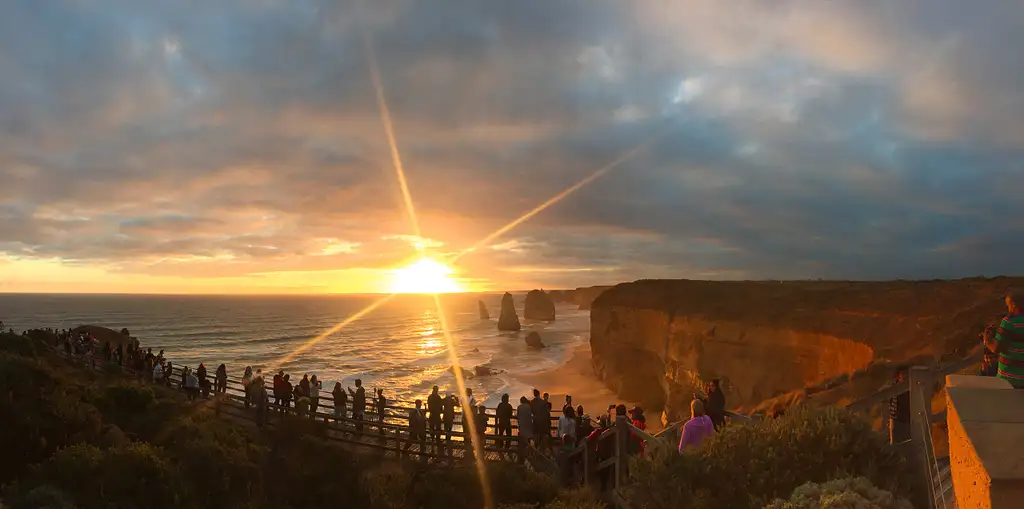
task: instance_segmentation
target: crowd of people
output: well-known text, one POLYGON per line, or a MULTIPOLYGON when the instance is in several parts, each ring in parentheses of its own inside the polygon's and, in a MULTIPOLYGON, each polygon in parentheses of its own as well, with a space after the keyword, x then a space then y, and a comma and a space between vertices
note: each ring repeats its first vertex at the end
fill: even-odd
MULTIPOLYGON (((369 399, 361 379, 354 380, 355 388, 336 383, 328 395, 317 376, 306 374, 296 383, 282 370, 273 375, 271 383, 267 384, 262 370, 247 366, 240 380, 245 409, 255 408, 257 426, 265 425, 272 413, 317 417, 322 398, 329 398, 332 411, 322 415, 344 424, 354 434, 363 434, 365 424, 372 423, 382 436, 388 428, 394 437, 405 442, 402 450, 407 452, 415 445, 428 454, 450 456, 454 447, 469 448, 476 441, 492 450, 511 452, 516 446, 521 459, 529 448, 556 459, 563 468, 572 468, 565 460, 581 446, 591 447, 599 461, 614 455, 614 441, 601 442, 600 438, 622 419, 641 430, 647 430, 647 420, 641 407, 612 404, 595 419, 568 395, 557 413, 548 394, 534 388, 531 399, 523 395, 515 406, 509 394, 503 394, 491 414, 468 388, 463 402, 453 393, 442 394, 436 385, 424 400, 417 398, 409 408, 390 405, 382 389, 372 390, 369 399), (387 422, 389 408, 403 411, 407 426, 387 422), (408 431, 404 438, 397 431, 404 428, 408 431), (461 436, 462 444, 452 444, 461 436)), ((228 389, 228 369, 221 363, 211 377, 204 362, 194 367, 174 364, 166 358, 163 349, 154 354, 152 348, 143 348, 123 330, 124 340, 117 343, 101 342, 89 332, 49 329, 68 356, 75 356, 119 365, 150 383, 176 388, 184 392, 190 401, 226 393, 228 389)), ((708 383, 705 394, 695 394, 691 409, 691 419, 682 427, 679 452, 697 445, 725 423, 725 401, 718 379, 708 383)), ((632 434, 628 448, 632 454, 644 454, 644 441, 632 434)))

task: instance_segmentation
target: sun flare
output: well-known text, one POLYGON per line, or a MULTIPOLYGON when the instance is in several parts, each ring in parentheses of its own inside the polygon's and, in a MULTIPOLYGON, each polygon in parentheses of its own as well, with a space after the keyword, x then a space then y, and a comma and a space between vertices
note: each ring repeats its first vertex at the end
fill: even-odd
POLYGON ((455 270, 444 264, 429 258, 422 258, 411 264, 394 270, 392 274, 391 293, 400 293, 434 294, 439 293, 455 293, 464 291, 457 281, 451 277, 455 270))

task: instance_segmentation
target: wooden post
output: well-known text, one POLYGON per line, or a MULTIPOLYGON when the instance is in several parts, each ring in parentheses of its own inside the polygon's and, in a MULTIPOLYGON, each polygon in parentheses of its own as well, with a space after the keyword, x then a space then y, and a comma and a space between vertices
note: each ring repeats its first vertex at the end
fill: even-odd
POLYGON ((584 449, 582 453, 582 481, 581 485, 585 487, 589 484, 590 476, 590 457, 589 453, 591 444, 590 444, 588 439, 585 438, 582 442, 584 449))
POLYGON ((930 504, 934 503, 934 497, 930 463, 932 454, 930 419, 931 415, 931 401, 933 377, 930 369, 922 366, 914 366, 909 369, 910 421, 911 446, 908 450, 913 457, 909 458, 914 469, 918 471, 918 478, 927 487, 924 492, 928 494, 930 504))
POLYGON ((628 462, 628 442, 630 438, 629 425, 629 421, 623 416, 617 416, 615 426, 616 434, 615 439, 616 443, 615 448, 615 477, 612 487, 617 490, 624 483, 627 472, 628 462))

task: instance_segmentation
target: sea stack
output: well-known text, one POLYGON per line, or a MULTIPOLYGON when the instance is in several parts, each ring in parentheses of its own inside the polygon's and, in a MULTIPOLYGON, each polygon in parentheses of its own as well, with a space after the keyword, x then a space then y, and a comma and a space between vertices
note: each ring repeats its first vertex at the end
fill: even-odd
POLYGON ((554 303, 549 295, 542 290, 531 290, 526 297, 524 307, 524 319, 551 321, 555 320, 555 308, 554 303))
POLYGON ((481 320, 489 320, 489 313, 485 304, 482 300, 478 300, 479 315, 481 320))
POLYGON ((497 327, 499 331, 518 331, 522 329, 514 306, 514 301, 512 295, 506 292, 502 298, 501 309, 497 327))
POLYGON ((545 348, 546 345, 542 341, 541 336, 535 330, 527 335, 525 340, 528 347, 535 348, 545 348))

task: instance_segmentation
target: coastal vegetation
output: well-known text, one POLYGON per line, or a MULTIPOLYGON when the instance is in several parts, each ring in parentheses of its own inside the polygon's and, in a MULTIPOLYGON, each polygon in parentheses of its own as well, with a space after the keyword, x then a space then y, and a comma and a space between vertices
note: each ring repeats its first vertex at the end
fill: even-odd
POLYGON ((746 508, 759 509, 777 499, 788 499, 796 488, 809 482, 820 483, 848 477, 863 477, 878 487, 908 498, 915 492, 906 459, 888 444, 886 437, 872 430, 868 423, 840 409, 832 407, 820 409, 798 407, 781 417, 746 426, 729 426, 709 438, 695 450, 680 454, 673 449, 654 449, 650 461, 637 461, 631 466, 633 482, 626 494, 635 506, 652 509, 689 508, 746 508))
MULTIPOLYGON (((329 444, 318 438, 322 423, 300 418, 285 418, 271 429, 261 430, 223 420, 205 403, 190 403, 176 390, 140 383, 120 375, 84 368, 52 353, 44 335, 0 335, 0 416, 6 425, 0 441, 8 459, 0 465, 3 504, 13 509, 139 507, 157 509, 345 506, 390 509, 443 507, 477 509, 485 504, 475 465, 462 461, 438 465, 390 459, 329 444)), ((633 508, 761 508, 775 501, 776 507, 811 507, 777 505, 813 489, 803 485, 859 476, 877 488, 906 498, 911 491, 905 461, 866 423, 838 409, 794 410, 783 417, 749 426, 727 427, 694 450, 681 455, 663 444, 650 444, 648 458, 631 463, 629 485, 623 493, 633 508)), ((489 462, 487 472, 494 507, 509 509, 594 509, 605 506, 591 491, 564 490, 552 479, 511 462, 489 462)))

